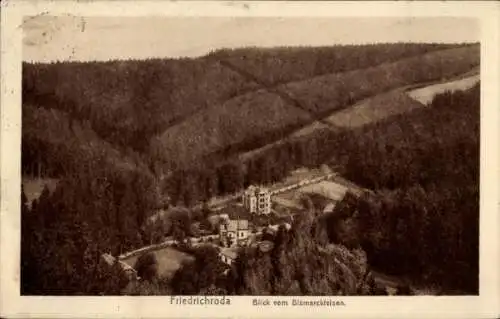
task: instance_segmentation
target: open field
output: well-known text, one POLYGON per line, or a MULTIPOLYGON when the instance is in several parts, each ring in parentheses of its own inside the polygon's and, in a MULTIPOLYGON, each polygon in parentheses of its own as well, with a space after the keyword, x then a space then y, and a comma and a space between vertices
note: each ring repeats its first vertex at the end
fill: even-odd
POLYGON ((427 105, 431 102, 435 95, 446 92, 447 91, 466 90, 472 87, 480 81, 480 75, 479 74, 457 80, 443 83, 439 83, 424 87, 408 91, 408 95, 412 98, 421 103, 427 105))
POLYGON ((326 118, 326 120, 336 126, 344 128, 354 128, 382 120, 390 116, 404 113, 423 106, 409 97, 402 89, 396 89, 396 90, 381 94, 369 99, 367 99, 349 108, 341 110, 326 118))
MULTIPOLYGON (((281 206, 292 208, 302 208, 301 198, 303 194, 316 194, 333 201, 341 201, 348 189, 352 188, 359 189, 355 184, 343 183, 340 177, 340 182, 336 182, 328 180, 322 181, 312 184, 303 186, 299 188, 283 192, 272 196, 272 201, 281 206)), ((272 189, 283 187, 287 185, 294 184, 304 180, 315 178, 331 172, 329 168, 324 167, 321 169, 299 169, 295 171, 282 181, 272 186, 272 189)), ((336 180, 336 177, 331 178, 336 180)))
MULTIPOLYGON (((193 257, 187 254, 170 247, 165 247, 167 248, 160 249, 153 252, 158 262, 158 272, 159 276, 164 277, 170 279, 176 271, 180 268, 182 263, 185 261, 193 260, 193 257)), ((138 255, 132 257, 122 260, 134 268, 136 262, 139 255, 138 255)))
POLYGON ((275 195, 272 198, 273 202, 279 205, 291 208, 302 208, 301 199, 302 195, 309 194, 315 194, 319 195, 324 198, 335 202, 337 201, 341 201, 345 195, 348 189, 347 187, 337 183, 330 181, 321 181, 321 182, 305 186, 300 188, 275 195))
POLYGON ((341 201, 345 195, 348 189, 344 186, 331 181, 323 181, 316 184, 307 185, 299 190, 302 193, 312 193, 317 194, 334 201, 341 201))
POLYGON ((298 190, 293 190, 287 192, 281 193, 277 195, 272 196, 272 201, 278 205, 288 208, 302 209, 304 207, 303 206, 300 201, 300 194, 298 190))

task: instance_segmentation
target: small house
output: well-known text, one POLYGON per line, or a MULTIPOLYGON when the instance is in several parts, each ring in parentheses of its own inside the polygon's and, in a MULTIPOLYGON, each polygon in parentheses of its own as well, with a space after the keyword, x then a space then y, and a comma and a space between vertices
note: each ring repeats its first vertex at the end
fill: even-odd
POLYGON ((244 241, 248 240, 249 232, 249 225, 248 220, 227 220, 219 225, 219 233, 220 239, 222 243, 229 247, 237 245, 244 241))
POLYGON ((219 255, 221 259, 221 261, 227 264, 228 265, 232 265, 232 264, 237 257, 238 255, 238 251, 236 247, 232 247, 234 248, 222 248, 219 253, 219 255))

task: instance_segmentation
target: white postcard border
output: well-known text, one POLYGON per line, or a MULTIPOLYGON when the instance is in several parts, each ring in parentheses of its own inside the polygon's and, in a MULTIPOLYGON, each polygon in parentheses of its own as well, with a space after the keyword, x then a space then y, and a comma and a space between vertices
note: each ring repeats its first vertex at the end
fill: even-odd
MULTIPOLYGON (((499 191, 498 183, 500 179, 498 146, 500 146, 498 124, 500 120, 499 77, 499 4, 494 2, 275 2, 216 2, 200 1, 172 2, 120 1, 76 2, 71 1, 51 2, 36 1, 28 3, 17 1, 2 2, 1 109, 1 221, 0 225, 1 295, 0 311, 2 317, 89 317, 96 318, 153 317, 158 318, 183 317, 199 317, 265 318, 276 317, 291 318, 314 317, 318 318, 340 316, 346 318, 372 317, 376 318, 395 317, 435 317, 492 318, 498 316, 499 280, 499 191), (276 16, 284 17, 305 16, 341 17, 454 16, 477 18, 481 21, 481 75, 482 79, 481 122, 481 140, 480 297, 330 297, 344 302, 346 307, 262 307, 252 306, 252 299, 266 297, 229 297, 232 305, 194 306, 170 305, 170 297, 19 297, 20 227, 19 213, 21 114, 21 97, 22 17, 38 14, 88 16, 276 16)), ((278 300, 290 300, 294 298, 269 297, 278 300)), ((312 300, 316 297, 297 297, 312 300)))

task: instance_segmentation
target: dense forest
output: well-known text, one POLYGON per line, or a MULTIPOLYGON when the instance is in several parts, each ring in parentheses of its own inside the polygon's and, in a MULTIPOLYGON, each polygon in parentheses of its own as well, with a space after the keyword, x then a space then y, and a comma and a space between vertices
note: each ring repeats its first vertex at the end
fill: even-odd
MULTIPOLYGON (((66 125, 61 117, 89 129, 106 144, 120 152, 138 157, 156 173, 167 173, 179 166, 185 167, 203 166, 207 159, 189 160, 181 156, 182 144, 179 150, 170 148, 163 139, 190 131, 197 122, 179 132, 167 130, 196 117, 198 113, 220 118, 229 114, 225 126, 237 120, 242 123, 230 132, 220 132, 221 138, 228 139, 228 143, 216 141, 229 148, 232 144, 260 140, 266 144, 270 138, 277 139, 307 120, 307 116, 292 117, 290 123, 274 122, 264 129, 268 137, 252 136, 260 131, 253 126, 259 125, 265 108, 258 112, 251 109, 270 103, 267 99, 248 107, 243 97, 262 88, 255 81, 223 65, 229 62, 244 69, 269 85, 276 85, 284 81, 271 81, 262 76, 262 66, 271 73, 281 73, 273 77, 291 80, 305 80, 314 76, 359 70, 435 52, 451 52, 455 50, 473 50, 453 55, 465 55, 454 63, 456 71, 470 66, 468 60, 477 61, 475 46, 452 44, 422 44, 400 43, 396 44, 382 44, 293 49, 283 56, 281 49, 263 50, 261 58, 258 50, 248 49, 235 53, 235 59, 217 58, 221 52, 197 59, 154 59, 142 61, 77 62, 48 64, 38 63, 24 63, 22 71, 23 111, 28 114, 37 109, 56 110, 57 117, 49 119, 49 126, 66 125), (254 113, 247 121, 251 125, 247 128, 244 120, 237 117, 244 109, 254 113), (243 129, 247 130, 243 140, 232 140, 232 136, 243 129), (227 102, 236 98, 242 100, 222 113, 227 102), (217 107, 210 112, 201 112, 211 107, 217 107), (249 65, 240 63, 251 61, 249 65)), ((277 115, 277 119, 300 111, 290 106, 284 107, 277 115)), ((26 141, 27 148, 33 149, 50 147, 45 145, 33 147, 26 141)), ((220 129, 224 126, 206 127, 203 119, 201 125, 207 129, 220 129)), ((432 62, 438 64, 448 60, 439 58, 432 62)), ((197 137, 186 135, 186 143, 197 137)), ((209 162, 219 162, 221 158, 217 157, 209 162)), ((52 144, 52 141, 44 139, 45 144, 52 144)), ((49 165, 61 165, 58 161, 49 165)), ((416 59, 417 63, 426 62, 416 59)), ((196 146, 203 149, 203 144, 196 146)))
POLYGON ((52 193, 46 187, 40 197, 29 205, 23 195, 21 241, 22 250, 21 285, 23 294, 85 294, 116 293, 120 291, 120 276, 110 274, 107 265, 103 266, 101 262, 101 253, 106 252, 116 255, 129 250, 139 248, 150 241, 148 234, 142 231, 141 227, 157 201, 154 180, 134 171, 112 171, 105 163, 106 159, 102 158, 88 166, 76 168, 71 175, 67 175, 58 182, 56 189, 52 193))
POLYGON ((425 54, 382 64, 363 69, 356 69, 346 72, 329 74, 276 86, 265 82, 247 70, 225 63, 221 64, 231 70, 260 85, 260 90, 237 96, 222 103, 209 106, 181 123, 168 128, 164 132, 153 139, 151 147, 155 157, 160 159, 169 154, 176 154, 176 162, 170 163, 170 167, 192 162, 203 156, 223 151, 223 158, 236 153, 244 146, 254 148, 260 147, 285 136, 300 127, 348 107, 361 100, 397 88, 433 81, 443 81, 465 73, 478 65, 480 48, 473 46, 466 47, 435 51, 425 54))
MULTIPOLYGON (((318 218, 320 225, 325 229, 330 242, 366 252, 369 265, 390 274, 408 276, 412 280, 424 285, 433 283, 446 291, 474 294, 478 294, 479 196, 479 114, 480 89, 477 85, 471 90, 440 94, 435 97, 429 108, 415 111, 411 114, 398 116, 364 128, 330 136, 328 144, 325 133, 306 142, 318 147, 309 149, 309 164, 302 161, 292 163, 298 166, 305 164, 315 165, 324 161, 325 154, 336 154, 332 160, 343 167, 345 175, 353 181, 375 191, 360 198, 350 195, 329 215, 318 218), (314 156, 313 150, 324 155, 314 156), (347 160, 339 154, 349 154, 347 160)), ((297 269, 294 253, 301 245, 291 239, 280 239, 292 242, 279 257, 280 267, 273 267, 273 257, 266 254, 249 257, 244 253, 238 260, 236 291, 247 294, 260 292, 284 294, 304 293, 309 292, 290 277, 282 278, 283 274, 314 273, 303 268, 297 269), (285 280, 288 284, 272 282, 277 279, 285 280), (289 269, 285 273, 278 269, 289 269)), ((311 262, 319 255, 316 244, 322 240, 314 238, 314 243, 298 255, 311 262)), ((278 168, 290 162, 297 156, 284 157, 280 162, 279 157, 273 157, 275 150, 269 155, 278 168)), ((308 232, 295 229, 292 238, 308 232)), ((309 291, 315 294, 322 294, 320 286, 309 291)), ((309 262, 300 267, 309 267, 309 262)), ((259 174, 251 174, 258 179, 259 174)), ((308 280, 328 280, 309 278, 308 280)))
MULTIPOLYGON (((403 275, 419 283, 435 283, 445 290, 471 294, 478 294, 480 85, 469 90, 437 95, 429 106, 358 128, 320 130, 310 135, 289 140, 244 161, 233 155, 253 145, 251 138, 231 149, 212 154, 174 170, 155 154, 150 147, 152 137, 204 108, 258 88, 257 84, 213 61, 227 59, 261 77, 264 64, 269 70, 267 82, 278 85, 312 76, 352 70, 455 46, 395 44, 391 45, 353 46, 357 50, 340 47, 312 51, 300 72, 290 75, 297 63, 291 56, 280 61, 273 52, 248 50, 257 56, 217 52, 198 60, 161 60, 95 63, 25 64, 23 70, 23 118, 22 171, 24 175, 52 176, 60 179, 54 192, 45 189, 38 200, 28 203, 22 191, 21 294, 79 295, 119 294, 127 283, 117 269, 102 265, 101 254, 107 252, 116 255, 161 240, 161 234, 144 226, 146 219, 161 206, 167 194, 171 205, 188 207, 206 201, 213 196, 232 193, 250 184, 266 184, 281 180, 293 169, 330 164, 347 179, 373 191, 361 197, 347 196, 331 215, 320 216, 314 211, 306 211, 289 233, 281 229, 272 239, 275 248, 269 253, 248 249, 242 253, 227 276, 221 276, 222 267, 213 250, 189 250, 196 260, 181 268, 169 284, 154 276, 131 294, 193 293, 264 294, 375 294, 369 268, 396 275, 403 275), (346 63, 327 64, 332 55, 344 58, 346 63)), ((167 233, 182 237, 191 233, 191 221, 202 220, 198 212, 187 210, 187 214, 177 214, 167 233)), ((262 139, 267 143, 280 136, 270 134, 262 139)), ((297 59, 305 53, 301 49, 296 51, 297 59)))
MULTIPOLYGON (((359 199, 349 195, 336 209, 332 215, 315 218, 313 213, 303 213, 305 219, 297 221, 290 234, 281 230, 276 237, 273 252, 268 255, 252 249, 242 253, 227 280, 221 280, 219 261, 210 250, 201 252, 194 263, 182 268, 167 288, 177 293, 222 292, 236 294, 297 294, 359 294, 372 292, 366 264, 362 265, 363 256, 372 267, 393 274, 409 276, 422 282, 433 282, 454 291, 477 293, 479 205, 479 86, 466 92, 447 93, 436 96, 430 108, 419 110, 407 116, 398 116, 383 123, 351 132, 334 143, 336 150, 342 147, 352 155, 345 163, 345 174, 354 181, 375 191, 359 199), (315 274, 308 269, 322 269, 333 276, 304 277, 300 274, 315 274), (400 163, 407 162, 402 174, 400 163)), ((118 293, 124 280, 100 264, 100 253, 106 250, 115 254, 151 243, 153 234, 140 227, 157 199, 144 197, 153 193, 153 181, 141 179, 142 175, 127 174, 113 175, 100 162, 76 175, 64 178, 52 195, 47 190, 29 208, 23 204, 22 217, 22 271, 23 293, 77 294, 118 293)), ((190 222, 180 218, 182 232, 187 233, 190 222)), ((326 145, 316 142, 318 152, 327 152, 326 145)), ((155 280, 155 287, 141 292, 162 291, 155 280)), ((307 156, 312 160, 322 156, 307 156)))
POLYGON ((292 230, 288 231, 282 226, 277 233, 266 238, 272 242, 272 248, 269 252, 253 247, 246 247, 239 254, 226 276, 221 276, 226 267, 219 260, 216 253, 209 248, 203 248, 198 251, 196 260, 189 263, 177 271, 171 283, 174 294, 212 294, 210 293, 237 295, 367 295, 379 293, 375 285, 367 263, 366 254, 360 249, 348 249, 342 245, 329 244, 325 228, 318 224, 317 211, 305 211, 294 221, 292 230))
POLYGON ((206 59, 226 62, 248 71, 268 84, 273 85, 283 84, 332 73, 341 73, 359 69, 363 69, 382 64, 435 51, 463 47, 468 44, 446 44, 440 43, 424 44, 406 43, 396 44, 392 43, 379 44, 318 47, 313 49, 309 47, 258 48, 223 49, 214 51, 206 59))

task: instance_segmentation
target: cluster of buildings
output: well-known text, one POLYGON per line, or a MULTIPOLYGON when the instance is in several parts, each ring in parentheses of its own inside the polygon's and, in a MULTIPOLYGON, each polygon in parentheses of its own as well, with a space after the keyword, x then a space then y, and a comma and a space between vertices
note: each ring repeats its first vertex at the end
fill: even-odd
MULTIPOLYGON (((195 245, 209 243, 218 248, 220 260, 229 265, 236 259, 241 248, 247 246, 256 247, 263 251, 269 251, 273 245, 272 241, 266 241, 265 232, 276 233, 282 224, 289 231, 294 217, 288 213, 280 214, 279 209, 276 213, 281 216, 276 219, 261 218, 272 213, 271 196, 313 183, 318 183, 331 177, 332 173, 298 182, 290 185, 286 185, 278 189, 271 190, 261 186, 250 186, 242 193, 240 204, 227 204, 237 198, 236 196, 230 200, 211 208, 218 213, 208 218, 209 223, 216 227, 217 233, 212 233, 213 229, 204 229, 205 235, 190 238, 190 242, 195 245)), ((136 270, 124 263, 120 263, 121 267, 130 278, 137 277, 136 270)), ((151 224, 159 221, 167 212, 162 210, 162 214, 156 214, 150 219, 151 224)), ((176 239, 170 238, 163 242, 162 245, 176 245, 176 239)), ((332 211, 336 203, 329 203, 324 208, 325 213, 332 211)), ((103 258, 109 264, 113 263, 112 256, 104 253, 103 258)))
MULTIPOLYGON (((250 234, 251 234, 249 221, 247 218, 240 216, 230 219, 228 215, 225 215, 219 226, 219 230, 220 242, 222 247, 219 254, 222 261, 230 265, 237 256, 238 254, 238 249, 243 246, 247 246, 250 242, 250 234)), ((244 209, 251 215, 267 215, 271 213, 271 193, 268 189, 263 187, 249 186, 242 196, 242 204, 244 209)))

